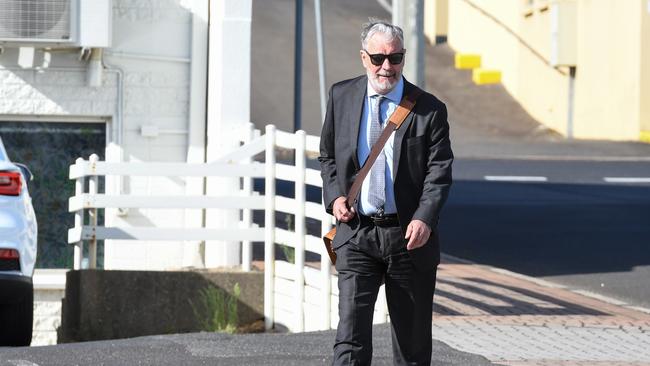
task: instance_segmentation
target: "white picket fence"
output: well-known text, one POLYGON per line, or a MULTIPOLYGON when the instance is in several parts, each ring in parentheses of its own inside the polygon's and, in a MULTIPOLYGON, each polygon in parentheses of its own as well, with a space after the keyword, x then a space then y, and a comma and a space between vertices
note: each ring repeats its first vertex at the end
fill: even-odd
MULTIPOLYGON (((70 179, 76 180, 76 191, 69 201, 69 211, 75 213, 75 226, 68 231, 68 242, 75 245, 74 269, 81 269, 84 242, 88 242, 88 268, 96 268, 96 241, 108 239, 131 240, 220 240, 242 242, 242 268, 250 271, 252 256, 251 241, 264 241, 264 313, 267 330, 279 323, 293 332, 297 332, 335 328, 338 322, 338 293, 335 276, 320 237, 308 234, 306 228, 307 217, 321 222, 321 235, 330 230, 333 218, 325 212, 322 204, 306 201, 306 185, 322 187, 320 172, 306 167, 307 154, 317 154, 319 150, 319 138, 300 131, 293 133, 279 131, 272 125, 267 125, 264 136, 250 124, 240 137, 241 146, 210 163, 204 164, 154 162, 138 162, 114 163, 99 161, 94 154, 87 160, 80 158, 70 168, 70 179), (193 209, 241 209, 243 218, 238 228, 216 229, 204 228, 104 227, 97 224, 97 210, 106 208, 193 209), (222 196, 153 195, 149 196, 127 195, 109 195, 98 192, 98 176, 141 176, 220 177, 243 178, 243 189, 238 194, 222 196), (276 179, 295 182, 295 197, 291 198, 276 195, 276 179), (275 259, 275 244, 280 244, 294 248, 294 263, 275 259), (294 231, 276 227, 276 212, 295 215, 294 231), (277 147, 295 152, 295 165, 276 162, 277 147), (262 229, 252 223, 252 210, 265 210, 265 225, 262 229), (253 178, 265 178, 265 195, 254 194, 252 187, 253 178), (320 254, 320 263, 305 263, 305 252, 320 254), (265 163, 253 161, 253 156, 265 151, 265 163), (85 192, 85 179, 89 179, 88 192, 85 192)), ((388 321, 383 288, 375 309, 375 324, 388 321)))

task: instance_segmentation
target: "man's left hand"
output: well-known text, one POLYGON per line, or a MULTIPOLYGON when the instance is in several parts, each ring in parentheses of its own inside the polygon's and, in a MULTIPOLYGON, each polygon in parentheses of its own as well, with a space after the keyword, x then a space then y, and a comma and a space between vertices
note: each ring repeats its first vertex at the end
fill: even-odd
POLYGON ((412 250, 420 247, 424 245, 427 241, 431 233, 431 230, 427 224, 420 220, 415 219, 411 221, 408 226, 406 232, 405 239, 409 239, 407 246, 407 250, 412 250))

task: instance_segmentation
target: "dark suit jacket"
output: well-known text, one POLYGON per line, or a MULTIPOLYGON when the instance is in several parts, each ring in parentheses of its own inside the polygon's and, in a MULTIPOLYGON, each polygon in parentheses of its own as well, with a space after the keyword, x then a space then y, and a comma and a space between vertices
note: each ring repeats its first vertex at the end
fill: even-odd
MULTIPOLYGON (((451 169, 453 158, 449 137, 449 130, 446 107, 440 100, 427 92, 419 96, 413 110, 395 133, 394 146, 394 188, 397 211, 403 234, 412 219, 418 219, 428 224, 432 231, 429 241, 420 248, 410 251, 411 257, 418 270, 432 269, 439 263, 440 255, 437 227, 440 211, 447 198, 452 181, 451 169)), ((366 75, 334 84, 330 90, 326 115, 321 135, 320 150, 321 175, 323 180, 323 198, 328 211, 331 215, 333 202, 336 198, 347 195, 360 168, 357 156, 357 144, 362 113, 367 90, 367 78, 366 75)), ((346 243, 354 237, 359 228, 358 215, 348 223, 337 222, 337 232, 333 244, 335 249, 346 243)), ((404 79, 404 95, 408 94, 415 86, 404 79)))

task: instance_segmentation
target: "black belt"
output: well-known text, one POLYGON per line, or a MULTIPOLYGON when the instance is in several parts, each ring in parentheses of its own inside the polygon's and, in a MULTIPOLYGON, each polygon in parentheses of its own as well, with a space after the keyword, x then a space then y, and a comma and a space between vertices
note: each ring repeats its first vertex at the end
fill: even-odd
POLYGON ((382 227, 390 227, 399 226, 399 220, 397 214, 386 214, 380 215, 374 214, 369 216, 364 215, 360 215, 361 221, 370 222, 377 226, 382 227))

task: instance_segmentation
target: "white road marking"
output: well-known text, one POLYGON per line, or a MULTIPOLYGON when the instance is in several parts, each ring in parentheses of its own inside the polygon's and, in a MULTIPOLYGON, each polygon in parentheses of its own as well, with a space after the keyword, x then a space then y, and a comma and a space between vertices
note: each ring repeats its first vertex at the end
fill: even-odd
POLYGON ((552 161, 573 162, 577 161, 594 162, 650 162, 650 156, 588 156, 564 155, 560 156, 548 155, 479 155, 461 155, 460 153, 455 157, 459 160, 477 160, 481 161, 488 160, 494 160, 537 161, 552 161))
POLYGON ((6 361, 15 366, 40 366, 37 364, 27 360, 8 360, 6 361))
POLYGON ((603 177, 604 181, 610 183, 650 183, 650 177, 603 177))
POLYGON ((541 176, 484 176, 484 179, 488 181, 503 181, 524 182, 545 182, 548 180, 547 177, 541 176))

